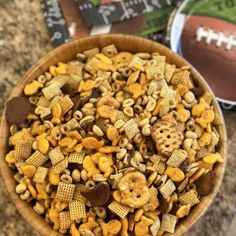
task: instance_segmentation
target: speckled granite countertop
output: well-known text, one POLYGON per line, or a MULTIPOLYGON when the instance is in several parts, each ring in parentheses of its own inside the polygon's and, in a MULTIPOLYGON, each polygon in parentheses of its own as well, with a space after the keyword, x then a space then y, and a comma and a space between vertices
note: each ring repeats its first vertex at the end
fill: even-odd
MULTIPOLYGON (((0 0, 0 112, 1 114, 6 99, 12 88, 20 78, 33 63, 52 49, 40 5, 40 0, 0 0)), ((228 161, 225 175, 221 189, 214 202, 211 206, 207 213, 187 234, 189 236, 231 236, 236 235, 234 231, 236 227, 234 216, 236 216, 236 163, 235 159, 236 153, 236 113, 228 112, 224 112, 228 134, 228 161)), ((39 236, 39 233, 35 232, 30 225, 27 224, 16 211, 7 194, 1 178, 0 179, 0 236, 16 236, 20 235, 25 236, 39 236)))

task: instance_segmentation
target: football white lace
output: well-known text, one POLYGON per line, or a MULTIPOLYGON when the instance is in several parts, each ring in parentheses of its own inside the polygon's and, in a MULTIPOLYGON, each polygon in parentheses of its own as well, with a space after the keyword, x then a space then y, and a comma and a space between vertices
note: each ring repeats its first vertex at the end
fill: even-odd
POLYGON ((200 41, 205 40, 206 44, 210 44, 214 42, 215 42, 217 47, 222 47, 223 43, 225 45, 225 49, 227 50, 231 50, 234 47, 236 47, 236 40, 234 36, 232 35, 226 35, 222 32, 216 32, 211 29, 207 30, 206 31, 203 27, 199 27, 197 30, 196 35, 196 41, 198 42, 202 42, 200 41))

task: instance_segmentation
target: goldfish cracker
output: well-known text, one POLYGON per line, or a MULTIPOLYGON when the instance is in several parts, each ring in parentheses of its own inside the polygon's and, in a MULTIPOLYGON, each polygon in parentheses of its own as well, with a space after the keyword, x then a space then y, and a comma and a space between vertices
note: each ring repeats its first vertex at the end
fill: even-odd
POLYGON ((83 139, 82 142, 83 146, 88 149, 98 149, 104 145, 104 141, 103 140, 99 141, 94 137, 87 137, 83 139))
POLYGON ((43 200, 41 199, 45 200, 49 197, 46 191, 46 183, 36 183, 36 188, 38 193, 37 195, 37 199, 39 200, 43 200))
POLYGON ((142 216, 141 219, 141 221, 136 224, 135 227, 135 235, 138 236, 144 236, 148 235, 149 230, 149 226, 153 224, 153 220, 150 219, 144 216, 142 216))
POLYGON ((208 124, 209 125, 213 120, 214 122, 215 114, 213 110, 206 110, 202 113, 201 117, 197 118, 196 117, 196 122, 203 128, 207 128, 208 124))
POLYGON ((85 229, 91 230, 91 231, 98 226, 98 224, 92 217, 88 217, 88 221, 85 223, 80 225, 79 229, 80 233, 85 229))
POLYGON ((38 92, 38 91, 41 87, 42 89, 44 85, 36 80, 34 80, 34 81, 26 85, 24 89, 24 94, 28 96, 31 96, 38 92))
POLYGON ((203 98, 200 98, 200 99, 199 103, 195 105, 192 109, 192 115, 195 117, 200 117, 204 111, 210 108, 209 106, 203 98))
POLYGON ((83 161, 83 167, 87 172, 87 176, 90 177, 91 177, 96 174, 100 174, 101 173, 99 169, 96 167, 96 163, 93 161, 91 156, 86 156, 83 161))
POLYGON ((36 137, 36 138, 38 149, 42 154, 47 154, 49 147, 49 141, 46 139, 47 135, 46 133, 42 133, 42 134, 36 137))
POLYGON ((62 109, 59 103, 56 103, 52 108, 52 113, 53 117, 51 121, 51 122, 55 124, 59 124, 61 123, 62 109))
POLYGON ((108 223, 102 222, 101 221, 101 225, 103 233, 104 236, 113 236, 117 235, 120 231, 122 227, 122 225, 120 221, 113 219, 115 220, 110 220, 108 223))
POLYGON ((211 164, 215 164, 216 162, 223 163, 224 161, 221 155, 219 154, 221 153, 212 153, 210 154, 209 154, 203 157, 203 161, 206 163, 211 164))
POLYGON ((176 106, 177 114, 178 112, 178 117, 180 122, 185 122, 190 118, 191 114, 187 109, 185 109, 183 104, 179 104, 176 106))
POLYGON ((71 236, 80 236, 79 230, 77 229, 75 223, 72 223, 70 226, 70 232, 71 236))
POLYGON ((99 158, 99 162, 98 164, 99 168, 103 173, 104 171, 104 177, 108 177, 114 172, 114 168, 112 168, 113 162, 112 158, 110 158, 106 156, 103 156, 99 158))
POLYGON ((129 235, 128 232, 128 228, 129 224, 126 216, 124 219, 121 219, 122 226, 121 233, 120 231, 121 236, 128 236, 129 235))

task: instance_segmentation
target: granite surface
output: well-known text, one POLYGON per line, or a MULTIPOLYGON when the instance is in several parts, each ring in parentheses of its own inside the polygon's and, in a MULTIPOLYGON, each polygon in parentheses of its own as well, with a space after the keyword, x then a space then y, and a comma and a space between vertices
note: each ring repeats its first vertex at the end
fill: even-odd
MULTIPOLYGON (((40 0, 0 0, 0 112, 2 112, 4 103, 12 88, 31 65, 38 59, 52 49, 40 5, 40 0)), ((235 159, 236 153, 236 113, 224 111, 224 115, 227 127, 228 135, 228 161, 225 175, 222 186, 218 195, 204 217, 186 234, 189 236, 231 236, 236 235, 235 231, 236 225, 236 203, 236 163, 235 159)), ((0 236, 35 236, 40 234, 33 230, 31 226, 26 223, 17 212, 9 199, 1 178, 0 179, 0 236)))

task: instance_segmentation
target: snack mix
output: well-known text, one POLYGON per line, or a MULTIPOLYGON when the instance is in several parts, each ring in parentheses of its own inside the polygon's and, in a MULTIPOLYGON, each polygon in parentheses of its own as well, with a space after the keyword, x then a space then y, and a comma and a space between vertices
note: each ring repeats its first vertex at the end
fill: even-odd
POLYGON ((223 124, 223 118, 215 112, 212 105, 213 95, 209 92, 204 92, 193 83, 188 65, 180 68, 166 62, 166 57, 159 54, 119 52, 113 44, 100 49, 95 48, 77 54, 75 59, 67 63, 61 62, 54 66, 50 66, 49 70, 25 86, 23 91, 24 95, 12 99, 7 103, 6 118, 10 125, 9 152, 4 159, 15 172, 14 178, 17 182, 16 191, 20 198, 32 205, 33 210, 43 217, 56 230, 63 234, 90 236, 137 235, 135 236, 162 235, 166 232, 174 233, 179 220, 188 216, 194 206, 200 203, 201 197, 210 194, 214 185, 214 166, 218 163, 223 163, 223 157, 216 151, 219 140, 218 126, 223 124))

